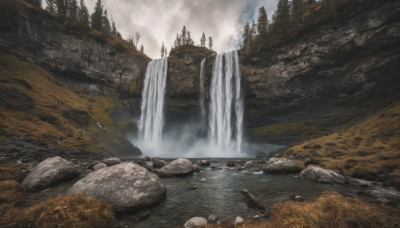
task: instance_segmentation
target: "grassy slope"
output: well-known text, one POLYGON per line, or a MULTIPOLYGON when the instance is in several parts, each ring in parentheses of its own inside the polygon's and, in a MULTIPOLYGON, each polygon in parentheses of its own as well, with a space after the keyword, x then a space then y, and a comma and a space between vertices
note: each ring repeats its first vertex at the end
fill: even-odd
POLYGON ((65 84, 59 81, 42 68, 21 60, 15 56, 2 54, 0 57, 0 88, 10 91, 19 91, 18 94, 8 94, 10 102, 18 108, 0 107, 0 124, 3 135, 28 135, 36 142, 51 145, 56 145, 67 148, 74 149, 81 149, 93 152, 114 152, 112 147, 116 144, 121 143, 126 143, 126 139, 116 130, 109 114, 112 111, 114 103, 111 97, 95 95, 88 95, 76 88, 70 88, 65 84), (17 96, 20 92, 31 98, 31 100, 24 103, 17 96), (102 129, 96 123, 101 123, 102 129))
POLYGON ((308 155, 317 161, 320 166, 331 169, 338 169, 348 174, 369 179, 375 179, 380 174, 390 173, 391 177, 395 180, 397 184, 400 183, 400 103, 396 103, 370 116, 364 121, 346 129, 341 130, 331 134, 314 139, 292 147, 286 151, 285 156, 293 155, 300 156, 308 155))

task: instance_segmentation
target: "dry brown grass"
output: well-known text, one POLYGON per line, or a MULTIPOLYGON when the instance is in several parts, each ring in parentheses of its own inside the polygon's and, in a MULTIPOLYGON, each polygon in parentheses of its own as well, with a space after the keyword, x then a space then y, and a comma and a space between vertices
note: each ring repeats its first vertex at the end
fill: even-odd
MULTIPOLYGON (((286 156, 295 155, 301 157, 307 155, 318 161, 320 166, 330 169, 337 169, 341 170, 345 173, 364 178, 373 179, 379 174, 389 173, 400 174, 400 103, 397 103, 371 116, 364 121, 349 128, 336 133, 314 139, 288 149, 285 154, 286 156)), ((394 180, 400 183, 400 177, 394 180)))
POLYGON ((335 192, 325 192, 314 202, 298 202, 288 201, 275 204, 269 209, 269 219, 265 222, 261 222, 247 221, 240 225, 234 226, 232 222, 228 220, 224 221, 220 226, 214 225, 210 227, 231 228, 235 227, 248 228, 254 228, 307 227, 324 227, 328 228, 361 227, 379 228, 392 227, 398 219, 399 210, 364 202, 355 198, 347 198, 335 192))
POLYGON ((0 225, 2 227, 84 227, 112 227, 114 218, 112 206, 101 200, 86 196, 85 194, 75 194, 77 195, 64 196, 60 195, 49 199, 35 206, 27 208, 10 208, 1 220, 0 225))
MULTIPOLYGON (((0 106, 0 124, 2 132, 6 132, 12 135, 27 135, 31 137, 33 141, 50 145, 57 145, 66 148, 77 149, 81 149, 92 152, 100 152, 102 147, 104 151, 114 151, 109 145, 118 144, 126 140, 116 129, 112 120, 110 114, 114 107, 113 96, 107 97, 99 95, 87 95, 78 88, 72 88, 56 79, 46 71, 39 67, 11 55, 0 54, 0 88, 15 88, 30 97, 33 107, 26 110, 14 110, 0 106), (85 126, 65 117, 64 113, 69 111, 84 113, 89 116, 89 120, 85 126), (100 123, 103 127, 101 130, 97 125, 96 122, 100 123)), ((18 105, 19 100, 13 102, 18 105)))

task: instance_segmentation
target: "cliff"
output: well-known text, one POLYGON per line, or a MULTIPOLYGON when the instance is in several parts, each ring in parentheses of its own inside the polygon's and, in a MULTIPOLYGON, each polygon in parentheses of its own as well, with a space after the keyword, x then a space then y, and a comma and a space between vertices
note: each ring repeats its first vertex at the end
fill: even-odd
POLYGON ((335 18, 319 25, 307 29, 287 42, 278 46, 272 46, 268 49, 249 53, 241 52, 241 59, 244 83, 244 87, 246 91, 247 115, 246 122, 251 138, 281 143, 289 143, 327 134, 337 127, 348 124, 399 99, 398 80, 398 74, 400 67, 400 3, 396 1, 368 1, 364 3, 357 3, 340 8, 335 18))
POLYGON ((24 1, 18 0, 6 0, 0 2, 0 81, 0 118, 0 153, 5 157, 13 156, 22 159, 41 158, 53 154, 77 155, 91 152, 99 155, 132 156, 140 155, 141 151, 130 143, 124 135, 129 127, 134 129, 136 125, 132 119, 122 119, 115 112, 121 105, 120 97, 135 97, 141 94, 142 82, 149 58, 137 50, 134 46, 119 39, 103 35, 76 22, 66 21, 62 18, 32 6, 24 1))
POLYGON ((136 96, 140 95, 146 68, 150 58, 140 52, 132 45, 118 39, 103 35, 81 24, 70 21, 66 21, 61 17, 31 6, 22 0, 5 0, 0 3, 1 14, 0 37, 1 37, 0 48, 3 52, 8 52, 34 63, 71 80, 83 81, 89 83, 88 89, 94 92, 106 93, 108 88, 115 89, 130 96, 136 96))

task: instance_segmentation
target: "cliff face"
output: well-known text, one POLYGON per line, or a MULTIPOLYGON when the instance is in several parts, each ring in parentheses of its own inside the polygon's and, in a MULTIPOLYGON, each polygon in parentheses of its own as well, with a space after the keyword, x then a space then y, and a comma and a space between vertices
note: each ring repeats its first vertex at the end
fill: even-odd
POLYGON ((140 97, 145 70, 150 59, 142 53, 138 52, 135 47, 121 40, 106 36, 74 22, 69 21, 40 9, 34 7, 22 0, 5 0, 0 2, 0 79, 0 117, 1 153, 5 152, 6 157, 17 153, 19 157, 38 157, 65 151, 74 151, 74 153, 91 152, 103 155, 126 156, 137 156, 141 154, 140 150, 129 142, 124 135, 128 129, 134 129, 136 125, 131 116, 127 119, 115 113, 122 103, 121 97, 140 97))
POLYGON ((244 82, 247 98, 247 124, 253 137, 259 136, 274 141, 274 136, 289 136, 290 141, 303 138, 296 137, 302 135, 325 134, 331 127, 338 126, 363 114, 370 111, 367 106, 377 108, 385 103, 398 99, 398 73, 400 69, 400 3, 396 1, 387 1, 374 4, 377 6, 362 6, 358 8, 344 9, 338 12, 336 21, 331 22, 307 32, 305 35, 297 36, 295 40, 270 50, 256 53, 241 53, 241 59, 244 82), (313 132, 304 132, 303 128, 312 129, 313 132), (263 124, 267 127, 260 128, 263 124))
POLYGON ((147 64, 150 60, 147 56, 137 51, 135 47, 119 40, 104 36, 97 32, 72 22, 64 21, 62 17, 53 16, 42 10, 32 7, 21 1, 6 0, 0 3, 0 19, 2 22, 0 26, 1 49, 5 51, 10 52, 26 59, 31 62, 38 64, 54 72, 59 72, 64 76, 72 80, 77 80, 87 82, 92 85, 87 88, 93 92, 104 92, 103 90, 107 88, 117 89, 120 92, 129 94, 132 96, 140 95, 142 87, 144 75, 147 64))
POLYGON ((204 91, 208 91, 208 87, 211 76, 212 60, 215 53, 207 48, 185 45, 178 48, 172 49, 169 55, 168 64, 167 86, 166 111, 166 127, 173 127, 177 122, 182 123, 193 121, 198 121, 200 114, 199 100, 200 90, 200 75, 201 61, 205 58, 207 58, 205 66, 205 86, 204 91))

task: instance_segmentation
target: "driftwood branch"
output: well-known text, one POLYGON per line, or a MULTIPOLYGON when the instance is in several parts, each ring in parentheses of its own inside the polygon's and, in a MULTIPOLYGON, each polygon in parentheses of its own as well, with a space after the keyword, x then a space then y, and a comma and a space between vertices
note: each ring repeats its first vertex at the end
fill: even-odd
POLYGON ((254 208, 266 210, 266 206, 257 201, 257 200, 247 189, 243 189, 243 190, 239 191, 246 197, 248 206, 254 208))

